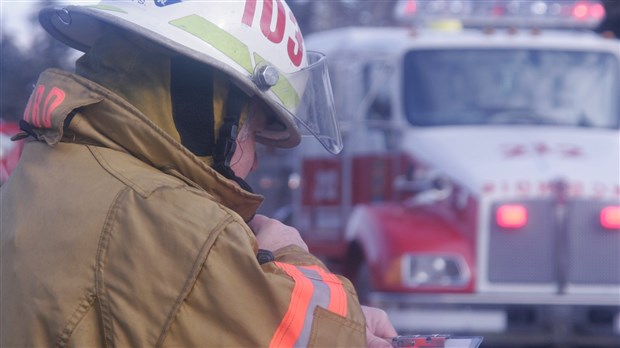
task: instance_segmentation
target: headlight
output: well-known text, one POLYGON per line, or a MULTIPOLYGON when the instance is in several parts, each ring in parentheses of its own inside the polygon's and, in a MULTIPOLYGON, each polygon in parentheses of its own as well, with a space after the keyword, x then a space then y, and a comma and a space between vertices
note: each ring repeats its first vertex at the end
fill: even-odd
POLYGON ((441 254, 406 254, 401 259, 401 264, 402 278, 403 285, 410 287, 436 286, 453 287, 460 287, 464 286, 469 282, 471 275, 469 268, 463 258, 459 255, 441 254))

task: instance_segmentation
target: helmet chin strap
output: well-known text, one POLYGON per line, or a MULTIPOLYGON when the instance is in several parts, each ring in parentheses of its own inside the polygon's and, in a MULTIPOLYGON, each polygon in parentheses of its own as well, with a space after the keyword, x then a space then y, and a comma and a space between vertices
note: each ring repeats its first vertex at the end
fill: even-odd
POLYGON ((230 166, 232 158, 237 148, 236 142, 239 129, 239 123, 241 116, 242 108, 246 95, 238 88, 231 84, 229 90, 229 94, 227 99, 225 116, 221 127, 218 134, 218 138, 213 156, 213 163, 211 167, 227 178, 236 181, 245 191, 253 192, 252 188, 241 178, 236 175, 230 166))
POLYGON ((172 57, 171 68, 171 93, 174 121, 183 145, 198 156, 206 157, 210 156, 214 159, 211 167, 227 178, 236 182, 246 191, 253 192, 250 186, 241 178, 236 176, 230 165, 231 159, 236 149, 236 141, 242 109, 246 96, 241 90, 230 83, 223 123, 218 132, 217 142, 214 141, 215 120, 213 99, 214 91, 213 83, 214 79, 212 69, 204 64, 183 56, 172 57))

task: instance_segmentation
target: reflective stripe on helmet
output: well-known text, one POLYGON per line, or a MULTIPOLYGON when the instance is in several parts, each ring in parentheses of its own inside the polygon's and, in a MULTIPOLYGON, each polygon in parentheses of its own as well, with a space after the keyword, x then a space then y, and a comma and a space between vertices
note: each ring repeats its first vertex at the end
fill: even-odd
POLYGON ((244 68, 248 73, 252 73, 253 69, 250 52, 247 46, 243 42, 206 19, 196 15, 192 15, 170 21, 169 23, 193 35, 206 42, 223 53, 244 68))
POLYGON ((123 9, 120 8, 112 5, 104 4, 99 4, 95 5, 86 6, 84 7, 88 7, 102 10, 120 12, 118 13, 123 13, 127 14, 128 12, 123 9))
MULTIPOLYGON (((183 18, 170 21, 170 24, 179 28, 193 35, 214 47, 243 67, 249 74, 253 73, 253 67, 261 63, 272 64, 258 54, 254 53, 255 64, 252 64, 248 47, 244 43, 206 19, 196 15, 191 15, 183 18)), ((293 86, 283 74, 279 72, 279 78, 277 84, 270 89, 281 101, 285 105, 287 109, 291 109, 295 107, 299 104, 299 98, 293 86)))

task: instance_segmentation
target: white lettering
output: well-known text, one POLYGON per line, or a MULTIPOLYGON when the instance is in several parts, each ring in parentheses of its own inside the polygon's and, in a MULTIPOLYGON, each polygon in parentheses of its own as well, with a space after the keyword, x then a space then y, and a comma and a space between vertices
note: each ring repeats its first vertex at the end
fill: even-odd
POLYGON ((338 172, 335 170, 325 170, 323 171, 317 171, 315 174, 313 198, 314 201, 332 201, 338 199, 338 172))

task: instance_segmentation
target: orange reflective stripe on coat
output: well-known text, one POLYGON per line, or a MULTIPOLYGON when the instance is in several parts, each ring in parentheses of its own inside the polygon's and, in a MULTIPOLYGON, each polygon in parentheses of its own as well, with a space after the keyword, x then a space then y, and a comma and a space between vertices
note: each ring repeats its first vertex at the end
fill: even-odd
POLYGON ((340 280, 334 275, 329 273, 317 266, 295 266, 278 262, 274 263, 292 277, 295 283, 291 296, 289 307, 270 343, 270 347, 304 347, 308 344, 312 327, 314 309, 319 305, 342 316, 346 316, 347 305, 346 294, 340 280))
POLYGON ((311 269, 316 271, 327 285, 329 287, 331 296, 330 297, 330 302, 327 309, 346 318, 347 312, 347 300, 345 291, 342 283, 338 277, 334 274, 326 271, 318 266, 314 265, 312 266, 306 266, 305 268, 311 269))

